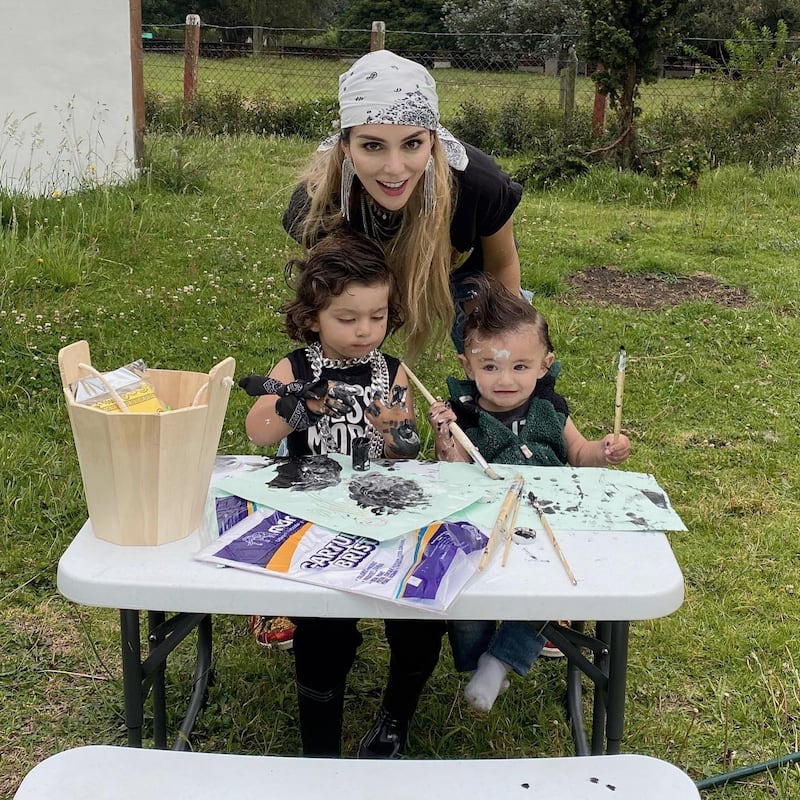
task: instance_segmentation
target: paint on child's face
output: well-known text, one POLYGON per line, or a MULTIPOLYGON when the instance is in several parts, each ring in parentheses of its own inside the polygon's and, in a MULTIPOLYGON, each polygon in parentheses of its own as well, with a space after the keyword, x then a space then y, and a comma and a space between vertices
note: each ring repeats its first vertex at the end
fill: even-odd
POLYGON ((351 283, 340 295, 333 297, 327 306, 318 313, 317 320, 310 328, 318 333, 325 357, 335 359, 347 359, 363 357, 381 345, 387 333, 388 315, 389 284, 366 285, 359 283, 351 283))
POLYGON ((526 325, 516 331, 475 340, 463 357, 463 365, 468 376, 476 382, 480 396, 479 405, 486 410, 493 412, 510 411, 525 404, 533 392, 537 381, 547 373, 551 360, 537 330, 531 325, 526 325))

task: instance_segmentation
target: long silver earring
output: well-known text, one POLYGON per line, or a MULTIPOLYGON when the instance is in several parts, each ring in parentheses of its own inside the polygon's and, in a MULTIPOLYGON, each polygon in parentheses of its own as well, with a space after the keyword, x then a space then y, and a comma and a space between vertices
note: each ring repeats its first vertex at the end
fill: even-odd
POLYGON ((435 167, 433 157, 430 156, 424 171, 423 182, 423 197, 422 214, 429 215, 433 212, 436 203, 435 190, 435 167))
POLYGON ((340 195, 341 215, 349 222, 350 220, 350 204, 353 181, 356 175, 353 162, 350 156, 346 155, 343 160, 341 171, 340 195))

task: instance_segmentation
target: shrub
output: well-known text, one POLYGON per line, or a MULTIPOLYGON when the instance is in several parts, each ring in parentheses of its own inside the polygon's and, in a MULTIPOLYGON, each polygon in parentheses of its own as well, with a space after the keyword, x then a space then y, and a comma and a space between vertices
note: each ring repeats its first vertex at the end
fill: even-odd
POLYGON ((462 103, 457 114, 450 126, 453 134, 457 137, 488 153, 497 153, 500 144, 497 132, 497 111, 473 101, 467 101, 462 103))

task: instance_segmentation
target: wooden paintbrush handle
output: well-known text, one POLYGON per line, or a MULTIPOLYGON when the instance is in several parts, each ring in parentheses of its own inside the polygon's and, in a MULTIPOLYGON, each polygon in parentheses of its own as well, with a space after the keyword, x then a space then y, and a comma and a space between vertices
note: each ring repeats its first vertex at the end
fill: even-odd
MULTIPOLYGON (((485 470, 489 469, 488 464, 482 456, 474 444, 456 422, 453 421, 449 423, 449 429, 454 438, 465 450, 475 462, 485 470)), ((402 365, 407 375, 411 381, 430 404, 437 402, 433 396, 409 368, 404 362, 402 365)))

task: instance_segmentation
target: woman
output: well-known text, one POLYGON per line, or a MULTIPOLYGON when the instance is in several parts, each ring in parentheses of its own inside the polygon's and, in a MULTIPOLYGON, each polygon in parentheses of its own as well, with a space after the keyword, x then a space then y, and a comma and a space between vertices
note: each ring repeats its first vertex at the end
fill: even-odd
POLYGON ((488 155, 456 139, 440 125, 435 81, 423 66, 383 49, 364 56, 339 78, 340 133, 324 141, 295 191, 283 219, 284 228, 306 248, 338 226, 345 225, 381 243, 399 284, 404 305, 406 357, 411 362, 429 344, 450 330, 459 353, 462 349, 460 330, 464 304, 472 292, 463 282, 473 274, 486 271, 517 295, 520 291, 520 264, 514 239, 512 216, 521 198, 522 187, 510 179, 488 155))
MULTIPOLYGON (((440 341, 449 330, 460 353, 461 349, 460 316, 473 291, 463 281, 486 270, 517 295, 520 291, 520 266, 512 229, 512 216, 523 191, 485 153, 457 140, 439 124, 438 99, 433 78, 421 65, 384 50, 366 54, 339 78, 340 132, 322 143, 292 197, 282 222, 287 231, 307 249, 336 228, 347 227, 381 244, 400 291, 407 359, 413 361, 429 343, 440 341)), ((360 758, 397 758, 405 746, 408 727, 422 691, 437 662, 445 626, 442 621, 386 621, 390 649, 389 675, 380 713, 359 747, 360 758)), ((301 661, 330 664, 328 675, 317 674, 313 687, 299 677, 306 671, 297 666, 302 732, 331 726, 352 660, 337 658, 344 649, 333 627, 321 620, 316 631, 306 637, 301 661)), ((326 754, 304 733, 304 751, 307 755, 326 754)))

